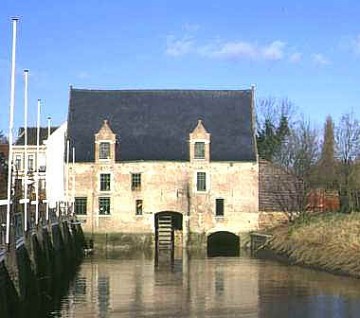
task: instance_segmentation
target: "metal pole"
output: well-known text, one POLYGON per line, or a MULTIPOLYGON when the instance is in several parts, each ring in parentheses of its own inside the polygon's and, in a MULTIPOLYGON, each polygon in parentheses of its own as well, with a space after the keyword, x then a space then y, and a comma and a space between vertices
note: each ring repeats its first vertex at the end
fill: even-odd
POLYGON ((72 156, 73 154, 72 163, 72 214, 74 214, 75 202, 75 147, 72 147, 72 156))
POLYGON ((39 163, 40 143, 40 119, 41 105, 41 101, 42 100, 38 99, 37 104, 37 134, 36 153, 36 181, 35 185, 36 197, 35 224, 38 225, 39 219, 39 169, 39 163))
POLYGON ((28 109, 28 70, 24 70, 24 79, 25 83, 24 94, 24 154, 25 158, 24 169, 24 227, 25 233, 28 229, 28 200, 27 202, 28 196, 28 151, 27 153, 28 147, 28 136, 27 131, 28 109))
POLYGON ((68 214, 69 192, 69 160, 70 152, 69 154, 70 148, 69 140, 67 140, 66 157, 66 198, 66 206, 65 204, 66 210, 66 215, 68 214))
POLYGON ((16 44, 17 26, 18 18, 12 18, 13 33, 12 42, 12 53, 11 76, 11 85, 10 100, 9 123, 9 131, 8 135, 9 149, 8 166, 7 199, 7 203, 6 226, 6 244, 10 244, 10 211, 11 207, 10 200, 11 202, 12 174, 13 150, 13 130, 15 95, 15 75, 16 53, 16 44))
POLYGON ((48 134, 47 138, 49 138, 51 133, 51 117, 49 116, 47 117, 48 125, 48 134))
MULTIPOLYGON (((49 177, 48 174, 48 169, 46 169, 46 221, 50 220, 49 219, 49 205, 48 190, 48 185, 47 185, 49 177)), ((51 132, 51 117, 49 116, 47 117, 48 125, 48 129, 47 144, 47 148, 49 144, 49 139, 51 132)))

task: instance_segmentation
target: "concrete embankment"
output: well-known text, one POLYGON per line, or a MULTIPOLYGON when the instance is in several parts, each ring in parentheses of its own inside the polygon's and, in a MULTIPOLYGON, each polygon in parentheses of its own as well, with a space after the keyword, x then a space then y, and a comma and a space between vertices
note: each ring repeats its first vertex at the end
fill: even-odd
POLYGON ((66 220, 43 226, 39 225, 38 228, 27 232, 25 237, 17 240, 0 253, 0 317, 4 318, 11 317, 44 317, 51 309, 59 306, 61 298, 64 294, 83 256, 84 237, 80 224, 66 220))
POLYGON ((288 261, 290 263, 327 271, 332 273, 351 276, 360 278, 360 213, 345 214, 339 213, 325 213, 327 214, 309 215, 305 215, 300 217, 293 223, 276 228, 271 231, 272 237, 268 242, 265 250, 277 258, 288 261))

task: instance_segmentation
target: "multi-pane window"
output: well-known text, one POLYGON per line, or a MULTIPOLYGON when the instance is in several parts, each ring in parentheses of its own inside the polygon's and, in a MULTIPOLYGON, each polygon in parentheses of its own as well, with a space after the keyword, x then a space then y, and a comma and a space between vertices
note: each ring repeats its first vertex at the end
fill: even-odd
POLYGON ((102 215, 109 215, 110 213, 110 198, 108 197, 100 197, 99 200, 99 214, 102 215))
POLYGON ((80 215, 86 215, 87 213, 87 198, 85 197, 76 197, 75 200, 75 214, 80 215))
POLYGON ((15 167, 17 171, 20 171, 21 169, 21 155, 16 155, 15 160, 15 167))
POLYGON ((110 181, 111 177, 110 174, 106 173, 107 174, 100 174, 100 191, 110 191, 110 181))
POLYGON ((194 158, 197 159, 204 159, 205 157, 205 143, 203 142, 195 142, 194 153, 194 158))
POLYGON ((218 216, 224 216, 224 199, 216 199, 216 208, 215 215, 218 216))
POLYGON ((28 158, 28 171, 33 171, 34 169, 34 157, 33 155, 29 155, 28 158))
POLYGON ((136 200, 136 208, 135 206, 136 211, 136 215, 142 215, 143 213, 143 200, 136 200))
POLYGON ((197 172, 197 182, 196 187, 197 185, 197 191, 206 191, 206 173, 204 172, 197 172))
POLYGON ((108 142, 100 142, 99 147, 99 159, 109 159, 110 157, 110 143, 108 142))
POLYGON ((139 173, 133 173, 132 176, 131 185, 131 189, 134 190, 140 190, 141 188, 141 174, 139 173))

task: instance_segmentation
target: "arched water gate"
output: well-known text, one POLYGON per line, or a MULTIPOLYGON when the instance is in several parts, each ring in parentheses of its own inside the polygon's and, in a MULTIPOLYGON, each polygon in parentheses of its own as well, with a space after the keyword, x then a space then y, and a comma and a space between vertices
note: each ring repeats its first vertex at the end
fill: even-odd
POLYGON ((230 232, 224 231, 218 231, 220 232, 215 232, 209 235, 207 239, 207 255, 211 257, 218 256, 239 256, 240 252, 240 237, 230 232))
POLYGON ((157 250, 174 250, 174 246, 182 246, 183 242, 183 237, 182 233, 183 227, 183 216, 180 212, 166 211, 155 213, 155 242, 157 250))

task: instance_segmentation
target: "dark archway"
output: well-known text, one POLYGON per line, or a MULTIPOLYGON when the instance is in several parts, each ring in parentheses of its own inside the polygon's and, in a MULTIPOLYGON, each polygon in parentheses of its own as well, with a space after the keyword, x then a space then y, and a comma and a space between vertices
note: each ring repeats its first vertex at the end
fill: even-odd
POLYGON ((230 232, 220 231, 221 232, 216 232, 209 235, 207 239, 207 254, 209 257, 222 256, 239 256, 240 252, 240 240, 238 236, 230 232))
POLYGON ((155 214, 155 240, 157 249, 169 249, 173 250, 175 246, 182 246, 183 215, 178 212, 166 211, 162 211, 164 212, 159 212, 155 214))
POLYGON ((164 217, 171 217, 171 222, 173 231, 174 230, 182 230, 183 228, 183 216, 181 213, 177 212, 167 211, 162 211, 164 212, 159 212, 155 214, 155 229, 158 229, 159 219, 159 218, 164 217))

